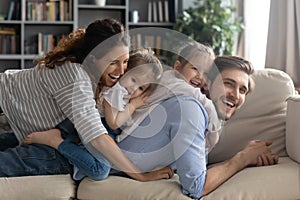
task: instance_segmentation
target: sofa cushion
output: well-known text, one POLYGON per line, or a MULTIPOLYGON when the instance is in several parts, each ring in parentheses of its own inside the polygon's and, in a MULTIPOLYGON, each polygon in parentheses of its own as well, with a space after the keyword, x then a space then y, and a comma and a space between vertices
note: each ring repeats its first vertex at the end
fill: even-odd
POLYGON ((101 199, 110 200, 115 200, 126 199, 130 200, 159 199, 163 200, 167 199, 176 200, 190 200, 190 198, 186 196, 181 192, 181 188, 177 174, 172 179, 168 180, 164 180, 147 182, 141 182, 131 179, 123 177, 115 176, 109 176, 108 179, 100 181, 94 181, 88 178, 86 178, 79 184, 77 196, 79 200, 91 200, 100 199, 97 197, 101 197, 101 199))
MULTIPOLYGON (((230 199, 239 200, 251 200, 256 199, 265 200, 300 199, 299 183, 299 165, 287 157, 281 157, 279 160, 279 164, 271 166, 247 168, 238 173, 214 191, 206 196, 202 197, 201 200, 226 200, 230 199)), ((127 178, 115 176, 111 176, 107 179, 102 181, 92 181, 91 179, 85 178, 79 185, 77 197, 81 200, 94 200, 98 199, 113 200, 127 199, 130 200, 150 200, 154 199, 161 200, 186 200, 191 199, 181 193, 178 177, 176 174, 172 179, 166 180, 147 182, 140 182, 127 178)))
POLYGON ((263 70, 257 70, 253 76, 256 86, 253 92, 247 95, 245 103, 225 125, 220 136, 220 140, 219 142, 209 155, 209 163, 214 163, 226 160, 242 149, 251 139, 272 140, 271 150, 275 153, 279 154, 279 156, 286 156, 285 139, 285 126, 287 105, 286 101, 289 96, 295 95, 295 91, 293 83, 290 77, 284 72, 274 69, 265 69, 263 70))
POLYGON ((76 187, 73 181, 69 175, 49 175, 45 176, 31 176, 8 178, 0 178, 0 195, 1 193, 0 199, 11 200, 18 200, 22 199, 29 200, 69 200, 75 196, 76 187))
POLYGON ((296 199, 300 199, 300 173, 298 164, 287 157, 280 157, 279 164, 271 166, 246 168, 235 175, 222 185, 214 191, 205 197, 201 198, 201 200, 227 200, 231 199, 238 200, 252 200, 256 199, 263 200, 279 200, 296 199))

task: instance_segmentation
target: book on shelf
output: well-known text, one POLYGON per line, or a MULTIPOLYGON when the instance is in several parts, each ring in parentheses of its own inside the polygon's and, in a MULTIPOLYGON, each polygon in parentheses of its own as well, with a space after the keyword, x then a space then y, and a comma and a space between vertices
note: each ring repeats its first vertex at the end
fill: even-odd
POLYGON ((0 27, 0 35, 15 35, 16 33, 16 32, 15 28, 7 27, 0 27))
POLYGON ((161 42, 161 36, 156 36, 156 49, 155 47, 156 51, 156 54, 158 57, 161 53, 161 47, 162 49, 161 42))
POLYGON ((73 20, 73 0, 69 0, 68 5, 69 7, 67 13, 67 20, 73 20))
POLYGON ((155 1, 152 2, 153 8, 153 22, 157 22, 158 17, 157 8, 157 2, 155 1))
POLYGON ((14 19, 12 20, 20 20, 21 18, 21 2, 19 1, 18 0, 15 4, 15 6, 12 18, 14 19))
POLYGON ((165 22, 169 22, 169 5, 168 0, 165 0, 164 3, 164 10, 165 18, 165 22))
POLYGON ((8 8, 7 15, 7 20, 12 20, 13 18, 13 14, 15 7, 15 1, 10 1, 8 8))
POLYGON ((148 3, 148 22, 152 22, 152 3, 150 0, 148 3))
POLYGON ((158 20, 159 22, 163 22, 164 21, 163 10, 163 6, 162 1, 158 1, 158 20))

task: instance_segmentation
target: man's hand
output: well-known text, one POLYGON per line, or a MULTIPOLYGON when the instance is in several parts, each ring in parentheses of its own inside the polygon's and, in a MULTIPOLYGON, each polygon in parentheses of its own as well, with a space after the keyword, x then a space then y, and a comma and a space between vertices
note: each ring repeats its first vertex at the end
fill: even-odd
POLYGON ((174 171, 169 167, 164 167, 162 168, 156 169, 150 172, 144 173, 142 175, 143 178, 141 179, 138 180, 144 182, 148 181, 151 181, 163 179, 169 179, 173 177, 174 173, 174 171))
MULTIPOLYGON (((260 155, 258 157, 256 166, 258 167, 261 166, 273 165, 278 163, 278 155, 273 154, 272 151, 269 150, 260 155)), ((269 146, 273 143, 270 141, 266 141, 268 142, 265 142, 267 146, 269 146)))
POLYGON ((250 141, 248 144, 241 152, 243 155, 244 162, 248 165, 246 166, 263 166, 276 164, 278 161, 278 156, 272 153, 268 147, 273 143, 270 141, 266 141, 252 140, 254 141, 250 141))

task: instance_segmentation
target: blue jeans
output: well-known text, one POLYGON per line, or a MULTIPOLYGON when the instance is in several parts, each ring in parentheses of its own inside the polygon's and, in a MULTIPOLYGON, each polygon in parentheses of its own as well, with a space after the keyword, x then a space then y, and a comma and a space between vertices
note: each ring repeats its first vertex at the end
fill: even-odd
POLYGON ((9 148, 12 148, 18 146, 19 143, 16 137, 13 132, 4 132, 6 133, 1 133, 0 136, 0 151, 3 151, 9 148))
MULTIPOLYGON (((54 149, 45 145, 35 144, 30 145, 16 146, 12 148, 8 148, 0 152, 0 159, 1 163, 0 168, 0 177, 15 177, 20 176, 41 175, 64 174, 72 173, 73 170, 67 159, 54 149)), ((14 134, 11 134, 7 141, 9 143, 13 144, 17 141, 16 138, 13 138, 14 134)), ((5 142, 4 140, 0 142, 5 142)))
POLYGON ((56 128, 60 129, 62 135, 65 140, 58 146, 58 150, 64 157, 68 159, 70 163, 74 165, 75 171, 76 172, 73 176, 75 180, 79 180, 87 176, 94 180, 102 180, 106 178, 109 174, 111 168, 111 164, 109 162, 104 156, 97 159, 90 154, 84 147, 84 146, 75 142, 78 135, 76 130, 71 122, 67 119, 58 124, 56 128))

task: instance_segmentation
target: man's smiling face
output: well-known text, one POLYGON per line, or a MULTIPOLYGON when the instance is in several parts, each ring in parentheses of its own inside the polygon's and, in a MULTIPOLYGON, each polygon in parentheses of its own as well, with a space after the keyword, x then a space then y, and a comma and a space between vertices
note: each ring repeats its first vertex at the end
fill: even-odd
POLYGON ((222 71, 218 76, 216 80, 221 78, 223 84, 220 84, 220 82, 216 81, 213 82, 210 88, 210 97, 215 105, 220 118, 226 120, 230 119, 235 112, 244 104, 246 95, 249 89, 248 87, 249 79, 249 75, 243 71, 239 69, 229 68, 222 71))

